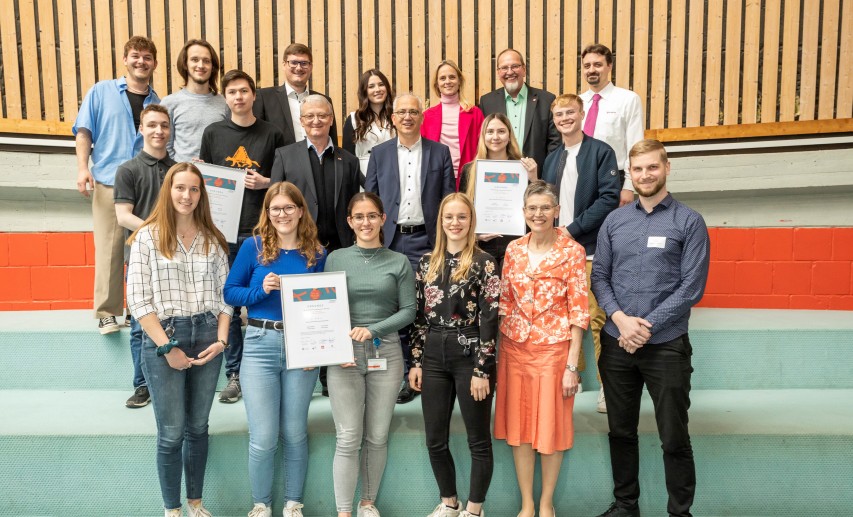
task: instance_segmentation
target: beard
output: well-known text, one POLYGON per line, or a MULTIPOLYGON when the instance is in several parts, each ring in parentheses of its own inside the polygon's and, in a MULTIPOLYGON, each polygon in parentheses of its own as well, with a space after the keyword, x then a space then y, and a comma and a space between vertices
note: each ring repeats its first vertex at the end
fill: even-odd
POLYGON ((664 176, 654 183, 651 184, 647 183, 642 184, 632 181, 635 190, 640 196, 648 198, 656 195, 665 187, 666 183, 666 177, 664 176))

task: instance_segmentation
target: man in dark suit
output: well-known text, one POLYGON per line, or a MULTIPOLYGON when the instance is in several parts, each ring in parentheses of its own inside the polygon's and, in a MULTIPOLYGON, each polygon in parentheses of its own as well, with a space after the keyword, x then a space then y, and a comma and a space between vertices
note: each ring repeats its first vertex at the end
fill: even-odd
MULTIPOLYGON (((292 43, 284 50, 283 67, 286 82, 280 86, 266 87, 258 90, 256 100, 253 106, 254 115, 258 118, 269 122, 276 126, 284 135, 286 145, 305 139, 305 135, 299 119, 300 115, 300 106, 307 96, 322 93, 308 89, 308 82, 311 78, 313 67, 313 56, 310 49, 306 45, 299 43, 292 43)), ((329 133, 334 142, 337 143, 337 132, 336 125, 333 120, 329 133)), ((326 97, 330 104, 332 100, 326 97)))
POLYGON ((560 146, 560 137, 553 123, 550 107, 555 98, 552 93, 526 85, 526 67, 522 55, 516 50, 506 49, 497 56, 497 73, 503 87, 486 94, 480 98, 480 108, 486 116, 492 113, 506 114, 512 124, 513 132, 524 155, 535 160, 540 171, 542 171, 547 153, 560 146))
POLYGON ((308 210, 318 227, 319 237, 328 252, 352 245, 353 233, 347 222, 347 208, 350 200, 360 189, 364 182, 357 157, 337 146, 329 135, 334 119, 333 109, 327 98, 321 95, 309 95, 302 104, 300 120, 307 139, 276 149, 271 178, 271 182, 288 181, 296 185, 303 194, 308 210))
MULTIPOLYGON (((423 105, 420 98, 410 92, 397 97, 394 102, 392 120, 397 132, 397 137, 374 147, 369 160, 364 190, 377 194, 383 202, 386 218, 383 228, 385 246, 407 256, 412 266, 416 270, 421 257, 434 247, 439 206, 443 197, 455 191, 455 181, 450 153, 447 146, 421 137, 420 130, 423 119, 423 105)), ((407 403, 414 399, 417 394, 406 381, 406 372, 404 372, 403 386, 397 398, 397 403, 407 403)), ((407 366, 410 362, 409 331, 401 331, 401 342, 407 366)))

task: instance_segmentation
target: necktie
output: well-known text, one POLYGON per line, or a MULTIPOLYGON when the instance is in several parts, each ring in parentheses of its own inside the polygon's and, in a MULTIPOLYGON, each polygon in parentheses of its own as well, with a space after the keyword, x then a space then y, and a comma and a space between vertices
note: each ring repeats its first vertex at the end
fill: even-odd
POLYGON ((586 120, 584 124, 584 133, 588 136, 593 137, 594 135, 596 124, 599 108, 599 101, 602 97, 597 93, 593 95, 593 101, 588 113, 587 112, 586 120))

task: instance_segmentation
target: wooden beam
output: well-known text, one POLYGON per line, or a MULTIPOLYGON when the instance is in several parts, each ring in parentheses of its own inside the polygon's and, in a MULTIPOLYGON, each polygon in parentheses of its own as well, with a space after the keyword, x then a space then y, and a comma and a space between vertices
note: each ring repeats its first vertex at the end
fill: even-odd
POLYGON ((73 122, 49 121, 18 119, 4 118, 0 118, 0 134, 33 135, 72 136, 72 130, 73 122))
POLYGON ((828 134, 853 132, 853 118, 846 119, 778 122, 772 123, 743 124, 737 125, 663 129, 650 129, 645 131, 645 138, 656 139, 662 142, 676 142, 748 138, 828 134))

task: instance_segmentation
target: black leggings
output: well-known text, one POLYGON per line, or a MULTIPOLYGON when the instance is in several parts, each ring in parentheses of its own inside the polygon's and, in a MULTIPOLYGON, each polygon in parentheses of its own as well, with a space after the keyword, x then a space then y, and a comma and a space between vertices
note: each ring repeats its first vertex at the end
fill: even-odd
MULTIPOLYGON (((472 461, 469 497, 469 502, 484 503, 493 472, 493 455, 490 429, 494 383, 494 374, 490 379, 490 392, 486 399, 478 402, 471 397, 470 388, 475 362, 475 346, 471 345, 471 355, 466 357, 455 330, 446 331, 429 329, 424 347, 422 389, 421 399, 425 423, 426 441, 432 468, 442 497, 448 498, 457 496, 455 465, 448 445, 450 421, 455 401, 458 398, 468 437, 468 443, 472 461)), ((476 328, 473 334, 466 332, 471 337, 476 336, 476 328)))

